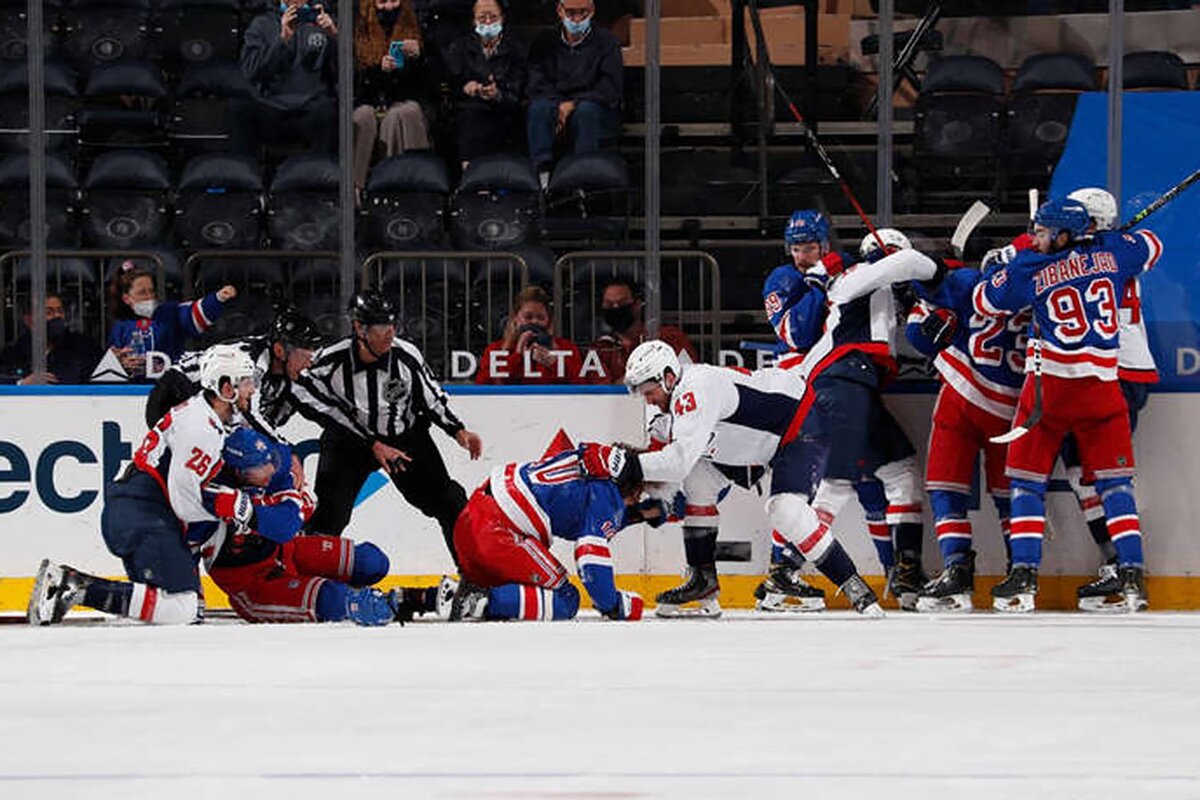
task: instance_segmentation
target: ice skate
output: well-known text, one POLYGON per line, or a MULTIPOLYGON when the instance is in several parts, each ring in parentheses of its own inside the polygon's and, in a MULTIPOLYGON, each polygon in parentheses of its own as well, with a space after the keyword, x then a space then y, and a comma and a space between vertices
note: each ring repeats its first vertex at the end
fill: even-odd
POLYGON ((54 565, 47 559, 40 564, 27 609, 27 619, 31 625, 48 625, 60 623, 67 612, 81 601, 91 577, 65 565, 54 565))
POLYGON ((812 612, 825 610, 825 592, 805 582, 802 578, 799 570, 785 565, 776 565, 770 571, 767 578, 756 587, 754 594, 756 601, 756 610, 771 612, 812 612))
POLYGON ((968 551, 963 559, 950 565, 935 579, 929 582, 921 589, 916 602, 916 611, 923 613, 938 612, 969 612, 973 609, 972 594, 974 587, 974 573, 975 551, 968 551))
POLYGON ((918 595, 927 581, 919 562, 914 560, 901 559, 889 572, 885 596, 889 594, 895 598, 901 610, 908 611, 916 610, 918 595))
POLYGON ((878 602, 878 598, 874 592, 860 575, 855 574, 845 581, 839 588, 839 593, 844 593, 858 613, 869 618, 882 618, 886 616, 878 602))
POLYGON ((660 593, 656 597, 657 607, 655 611, 656 616, 667 618, 690 617, 716 618, 721 615, 719 600, 720 589, 715 566, 709 565, 698 567, 688 567, 686 580, 684 584, 660 593), (682 607, 695 602, 696 606, 682 607))
POLYGON ((1037 571, 1034 567, 1018 565, 1012 568, 1005 580, 995 586, 991 591, 993 599, 993 608, 997 611, 1012 613, 1025 613, 1035 611, 1035 597, 1038 590, 1037 571))
POLYGON ((437 589, 437 593, 435 603, 435 611, 439 619, 449 620, 452 608, 453 601, 459 585, 459 581, 450 576, 443 576, 437 589))
POLYGON ((463 580, 458 586, 453 598, 448 618, 449 621, 481 621, 485 618, 485 614, 488 602, 488 590, 463 580))
POLYGON ((1097 579, 1077 588, 1077 604, 1079 609, 1086 612, 1123 613, 1128 611, 1122 589, 1116 560, 1104 563, 1099 569, 1097 579))
POLYGON ((1149 606, 1144 583, 1144 573, 1142 568, 1137 566, 1121 566, 1118 572, 1120 583, 1120 590, 1124 600, 1126 611, 1130 613, 1144 610, 1149 606))

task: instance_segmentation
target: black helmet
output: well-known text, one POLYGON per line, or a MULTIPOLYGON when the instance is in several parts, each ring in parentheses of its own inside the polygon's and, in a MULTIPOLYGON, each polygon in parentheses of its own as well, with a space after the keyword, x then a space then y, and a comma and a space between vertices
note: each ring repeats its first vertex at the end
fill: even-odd
POLYGON ((349 308, 352 319, 366 325, 373 325, 384 324, 393 325, 397 323, 398 312, 393 302, 386 296, 379 292, 367 291, 355 294, 351 301, 349 308))
POLYGON ((298 347, 308 349, 318 349, 322 343, 322 337, 315 323, 295 310, 285 309, 278 313, 272 325, 271 334, 271 342, 280 342, 289 347, 298 347))

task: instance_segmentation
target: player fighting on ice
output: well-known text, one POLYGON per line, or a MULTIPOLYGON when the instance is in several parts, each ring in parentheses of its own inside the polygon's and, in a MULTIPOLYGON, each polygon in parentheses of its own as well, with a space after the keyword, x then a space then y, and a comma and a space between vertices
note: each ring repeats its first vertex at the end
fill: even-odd
POLYGON ((450 620, 562 620, 575 618, 581 599, 564 566, 549 551, 553 537, 572 541, 579 576, 597 611, 611 620, 640 620, 645 604, 637 593, 616 589, 609 540, 626 526, 644 521, 656 527, 666 521, 669 512, 664 501, 653 499, 633 502, 640 491, 640 482, 619 482, 615 474, 587 467, 588 462, 598 462, 602 445, 588 443, 573 449, 561 434, 544 457, 534 462, 508 464, 495 468, 488 479, 474 492, 455 525, 454 540, 463 580, 459 585, 449 578, 442 579, 439 611, 450 620))
POLYGON ((214 481, 222 466, 222 447, 238 412, 247 410, 257 380, 254 364, 244 352, 229 345, 215 345, 204 354, 199 373, 202 392, 172 409, 148 432, 122 475, 106 486, 100 527, 108 550, 121 559, 130 581, 107 580, 86 574, 70 567, 42 561, 28 606, 29 622, 42 625, 57 623, 76 605, 155 624, 188 624, 200 619, 199 551, 224 534, 227 525, 252 524, 255 508, 250 494, 214 481))
POLYGON ((1142 540, 1132 480, 1135 470, 1128 410, 1118 382, 1119 302, 1128 281, 1154 265, 1163 250, 1160 242, 1150 231, 1097 233, 1092 239, 1085 238, 1092 223, 1087 208, 1077 200, 1055 199, 1040 206, 1034 218, 1035 249, 1021 251, 974 289, 974 310, 987 316, 1003 316, 1032 306, 1034 318, 1024 383, 1015 420, 1026 432, 1010 444, 1006 468, 1012 484, 1011 569, 1005 580, 992 589, 995 609, 1028 612, 1034 608, 1045 521, 1045 494, 1049 475, 1066 434, 1075 434, 1085 479, 1093 479, 1106 515, 1108 531, 1118 558, 1118 577, 1126 611, 1146 608, 1142 540))

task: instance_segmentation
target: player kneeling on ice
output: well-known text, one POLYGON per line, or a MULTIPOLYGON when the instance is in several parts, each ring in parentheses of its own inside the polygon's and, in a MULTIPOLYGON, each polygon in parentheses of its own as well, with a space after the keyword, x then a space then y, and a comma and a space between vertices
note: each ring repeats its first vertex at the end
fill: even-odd
POLYGON ((455 525, 454 540, 463 579, 461 585, 444 578, 439 610, 451 620, 559 620, 575 618, 580 602, 579 591, 569 582, 567 570, 549 551, 553 536, 572 541, 579 575, 597 611, 613 620, 640 620, 644 602, 638 594, 616 589, 609 540, 627 525, 644 521, 656 527, 666 521, 667 509, 663 501, 651 499, 633 503, 640 488, 632 483, 620 483, 612 476, 593 477, 583 462, 602 446, 589 443, 530 463, 511 463, 497 468, 472 496, 455 525))
POLYGON ((375 544, 322 535, 296 536, 315 508, 314 500, 305 487, 302 471, 283 467, 293 463, 290 448, 245 427, 231 434, 223 447, 225 467, 220 480, 250 494, 256 511, 248 524, 227 533, 222 542, 204 550, 205 564, 215 583, 226 593, 235 612, 245 621, 279 623, 352 621, 360 625, 372 626, 410 620, 414 613, 434 611, 437 589, 398 589, 385 593, 370 587, 389 573, 389 558, 375 544))
POLYGON ((28 607, 29 622, 43 625, 57 623, 76 605, 155 624, 188 624, 198 620, 200 612, 199 553, 231 523, 245 524, 253 518, 254 506, 249 494, 215 482, 222 463, 222 448, 237 411, 245 412, 256 385, 255 366, 246 354, 228 345, 215 345, 203 355, 199 375, 202 391, 171 410, 146 434, 131 463, 117 479, 106 485, 100 528, 108 550, 121 559, 131 582, 101 579, 64 566, 42 561, 28 607))

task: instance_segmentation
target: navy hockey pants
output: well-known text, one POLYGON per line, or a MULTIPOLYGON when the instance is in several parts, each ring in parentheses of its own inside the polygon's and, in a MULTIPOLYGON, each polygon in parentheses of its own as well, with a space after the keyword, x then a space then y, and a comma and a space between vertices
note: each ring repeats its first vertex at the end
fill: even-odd
POLYGON ((184 542, 181 524, 170 507, 162 490, 151 475, 131 467, 126 478, 111 482, 105 486, 105 501, 101 517, 101 531, 108 550, 123 560, 126 572, 131 580, 151 585, 172 593, 189 591, 200 592, 200 585, 197 561, 184 542))

